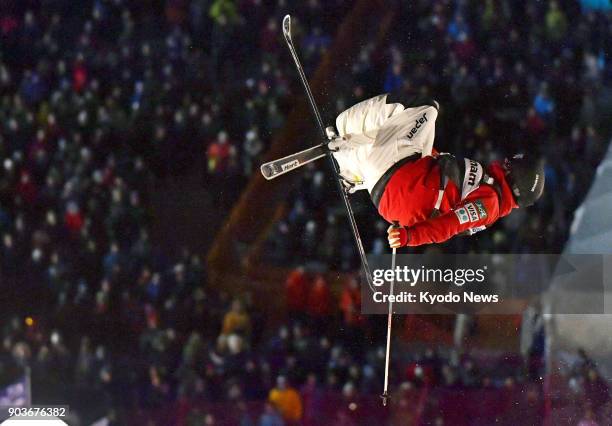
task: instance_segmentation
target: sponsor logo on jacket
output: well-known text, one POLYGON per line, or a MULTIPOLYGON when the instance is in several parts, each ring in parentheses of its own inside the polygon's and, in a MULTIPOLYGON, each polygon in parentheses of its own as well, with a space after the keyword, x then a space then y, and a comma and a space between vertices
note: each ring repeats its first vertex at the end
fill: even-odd
POLYGON ((459 221, 459 224, 463 224, 469 222, 469 215, 465 207, 463 207, 456 210, 455 209, 455 213, 459 221))
POLYGON ((473 185, 475 184, 478 172, 479 167, 478 169, 479 164, 475 161, 473 160, 469 160, 468 179, 468 185, 473 185))
POLYGON ((479 219, 478 211, 473 203, 466 203, 465 207, 469 216, 470 223, 471 222, 477 222, 479 219))
POLYGON ((484 205, 480 199, 473 202, 467 203, 463 206, 455 211, 455 213, 459 221, 459 224, 462 224, 470 222, 478 222, 479 220, 483 220, 487 218, 487 214, 486 209, 484 205))
POLYGON ((472 235, 485 229, 486 229, 486 226, 477 226, 479 227, 475 227, 468 230, 468 234, 471 235, 472 235))
POLYGON ((463 200, 471 193, 479 187, 481 181, 483 176, 484 170, 481 164, 476 161, 466 158, 465 159, 465 174, 463 180, 463 184, 461 198, 463 200))
POLYGON ((415 124, 414 126, 406 136, 408 139, 412 139, 423 125, 423 124, 427 122, 428 120, 426 116, 427 112, 424 112, 422 116, 419 118, 415 120, 415 124))
POLYGON ((480 199, 479 199, 475 201, 476 208, 477 208, 480 219, 484 219, 488 216, 487 213, 486 209, 483 203, 480 199))

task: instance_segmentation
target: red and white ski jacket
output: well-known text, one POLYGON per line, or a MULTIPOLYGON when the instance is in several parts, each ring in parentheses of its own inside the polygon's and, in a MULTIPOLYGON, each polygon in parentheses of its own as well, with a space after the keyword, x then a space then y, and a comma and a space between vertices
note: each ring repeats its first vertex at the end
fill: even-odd
POLYGON ((484 183, 473 185, 467 193, 465 188, 460 188, 451 180, 446 184, 438 210, 439 215, 432 215, 438 201, 440 190, 440 166, 438 160, 431 155, 405 164, 395 171, 386 185, 378 206, 379 214, 390 222, 397 221, 408 230, 408 246, 443 242, 458 234, 465 233, 473 234, 493 224, 496 220, 509 214, 517 205, 500 163, 492 163, 486 170, 486 174, 495 180, 496 186, 484 183))

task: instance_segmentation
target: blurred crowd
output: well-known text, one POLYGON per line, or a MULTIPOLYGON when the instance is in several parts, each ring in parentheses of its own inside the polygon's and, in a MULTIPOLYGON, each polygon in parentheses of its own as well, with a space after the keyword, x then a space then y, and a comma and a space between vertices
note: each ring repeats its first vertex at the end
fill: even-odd
MULTIPOLYGON (((137 393, 139 397, 123 403, 150 406, 190 390, 187 379, 174 386, 179 374, 191 377, 189 368, 180 369, 183 343, 188 366, 200 347, 217 346, 217 318, 227 307, 222 295, 209 293, 201 253, 168 253, 152 236, 152 195, 157 181, 203 168, 205 186, 213 192, 218 184, 239 188, 243 179, 250 176, 272 133, 282 127, 289 104, 290 83, 285 58, 279 58, 279 20, 289 11, 300 14, 310 32, 302 35, 311 47, 304 61, 309 70, 330 41, 328 34, 351 5, 340 2, 321 4, 318 0, 289 8, 286 2, 212 0, 135 2, 122 0, 93 0, 80 2, 77 9, 70 0, 9 0, 0 2, 0 277, 4 318, 14 318, 2 324, 2 363, 32 366, 35 393, 55 384, 75 383, 83 389, 102 389, 118 405, 117 395, 137 393)), ((218 346, 220 350, 244 346, 233 337, 218 346)), ((9 377, 12 368, 0 369, 9 377)))
MULTIPOLYGON (((168 253, 153 239, 151 197, 157 180, 204 166, 204 185, 212 191, 221 183, 238 187, 255 171, 273 133, 282 127, 291 105, 296 76, 279 40, 279 21, 286 12, 295 14, 303 25, 297 31, 307 73, 313 70, 351 4, 344 1, 270 2, 255 0, 168 0, 164 1, 86 0, 76 8, 71 0, 3 0, 0 4, 0 274, 2 308, 0 374, 3 384, 15 377, 15 367, 31 366, 35 398, 50 390, 70 397, 74 407, 109 408, 109 420, 124 425, 123 415, 177 403, 185 424, 215 424, 215 414, 191 407, 190 403, 233 403, 243 425, 313 424, 334 395, 341 400, 332 405, 329 424, 356 425, 367 417, 362 397, 377 398, 383 357, 379 325, 359 315, 357 282, 350 279, 339 300, 334 299, 322 275, 303 287, 303 270, 291 276, 287 285, 288 315, 279 329, 270 329, 247 295, 236 301, 208 286, 202 253, 168 253), (270 401, 253 413, 246 408, 251 400, 270 401)), ((565 241, 570 215, 584 193, 606 141, 596 122, 599 89, 611 80, 605 36, 610 33, 610 17, 596 11, 582 11, 572 2, 534 2, 486 1, 484 7, 462 1, 418 1, 397 11, 394 35, 379 52, 367 44, 339 84, 336 113, 365 97, 384 91, 428 92, 442 103, 437 147, 487 161, 522 146, 542 152, 548 160, 546 199, 527 214, 517 215, 476 240, 478 245, 488 249, 555 250, 565 241)), ((290 215, 277 226, 270 257, 282 263, 300 258, 319 261, 329 268, 351 269, 356 265, 352 241, 322 165, 307 170, 300 190, 291 198, 290 215)), ((526 380, 521 366, 477 370, 468 354, 439 354, 430 348, 420 353, 409 352, 398 363, 403 391, 414 396, 426 386, 502 388, 526 380)), ((384 251, 384 224, 379 223, 366 232, 370 250, 384 251)))
MULTIPOLYGON (((515 212, 488 231, 469 238, 456 238, 444 246, 450 253, 473 250, 497 252, 560 252, 567 238, 574 211, 589 188, 594 171, 607 147, 610 135, 609 118, 611 103, 609 87, 612 81, 609 38, 612 27, 610 12, 595 11, 572 1, 520 1, 490 0, 479 2, 438 0, 411 2, 410 6, 400 7, 391 35, 384 48, 370 44, 364 45, 352 65, 350 78, 344 76, 339 83, 339 94, 336 98, 336 113, 369 96, 389 91, 409 97, 419 94, 431 96, 442 105, 436 126, 435 147, 440 151, 475 159, 486 164, 521 151, 542 155, 546 161, 546 186, 543 199, 526 211, 515 212)), ((270 236, 266 256, 280 264, 305 259, 313 264, 350 270, 359 264, 338 196, 327 183, 331 179, 324 162, 311 165, 287 204, 288 213, 270 236)), ((385 232, 387 224, 381 223, 366 195, 352 196, 368 252, 380 253, 386 250, 385 232)))

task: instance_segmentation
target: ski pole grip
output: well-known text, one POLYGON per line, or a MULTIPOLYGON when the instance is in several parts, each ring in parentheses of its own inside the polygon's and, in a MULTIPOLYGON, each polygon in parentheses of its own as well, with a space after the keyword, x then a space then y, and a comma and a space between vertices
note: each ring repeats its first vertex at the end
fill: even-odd
POLYGON ((395 228, 400 228, 400 224, 398 220, 394 220, 393 222, 392 220, 392 226, 395 228))
POLYGON ((333 126, 329 126, 325 128, 325 132, 328 139, 329 140, 331 140, 337 137, 338 136, 334 127, 333 126))

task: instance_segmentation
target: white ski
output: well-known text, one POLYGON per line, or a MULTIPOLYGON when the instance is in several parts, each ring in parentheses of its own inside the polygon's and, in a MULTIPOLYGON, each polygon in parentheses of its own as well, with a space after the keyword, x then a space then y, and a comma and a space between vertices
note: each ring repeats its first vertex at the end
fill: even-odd
POLYGON ((323 157, 327 155, 327 148, 326 144, 321 144, 276 160, 262 164, 260 168, 262 175, 268 180, 270 180, 323 157))

